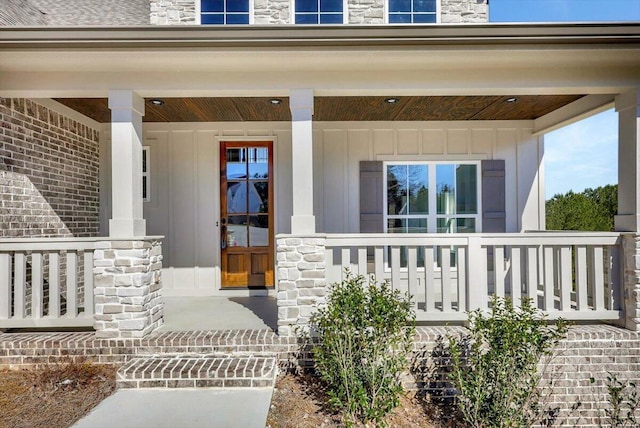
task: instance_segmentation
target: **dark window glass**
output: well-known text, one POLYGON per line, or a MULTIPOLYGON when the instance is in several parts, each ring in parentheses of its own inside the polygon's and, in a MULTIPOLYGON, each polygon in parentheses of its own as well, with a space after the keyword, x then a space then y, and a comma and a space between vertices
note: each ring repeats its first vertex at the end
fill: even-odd
POLYGON ((318 12, 318 0, 296 0, 295 2, 295 6, 296 12, 318 12))
POLYGON ((323 24, 342 24, 343 22, 343 16, 340 14, 321 14, 320 17, 320 23, 323 24))
POLYGON ((296 14, 296 24, 318 24, 318 15, 314 14, 296 14))
POLYGON ((236 24, 248 24, 249 22, 249 18, 248 14, 227 14, 227 21, 226 23, 231 25, 236 24))
POLYGON ((202 14, 201 17, 201 22, 202 24, 211 25, 220 25, 224 24, 224 15, 220 14, 202 14))
POLYGON ((411 12, 411 0, 389 0, 389 12, 411 12))
POLYGON ((434 0, 413 0, 413 11, 416 12, 435 12, 436 10, 436 1, 434 0))
POLYGON ((249 1, 247 0, 226 0, 226 11, 229 12, 243 12, 248 13, 249 11, 249 1))
POLYGON ((413 19, 414 19, 413 23, 436 23, 436 15, 434 14, 414 14, 413 19))
POLYGON ((342 12, 343 10, 343 1, 341 0, 320 0, 320 11, 323 12, 342 12))
POLYGON ((389 22, 392 23, 411 23, 411 15, 409 14, 392 14, 394 15, 389 15, 389 22))
POLYGON ((224 12, 224 0, 202 0, 201 7, 201 11, 204 12, 224 12))

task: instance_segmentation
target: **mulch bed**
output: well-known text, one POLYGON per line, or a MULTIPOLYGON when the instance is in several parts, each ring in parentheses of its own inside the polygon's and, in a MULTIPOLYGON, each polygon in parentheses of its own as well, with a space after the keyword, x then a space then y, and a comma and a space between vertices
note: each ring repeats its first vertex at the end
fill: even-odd
POLYGON ((69 427, 90 411, 95 406, 115 391, 116 367, 86 363, 67 363, 48 366, 44 369, 14 370, 0 370, 0 427, 31 428, 69 427))

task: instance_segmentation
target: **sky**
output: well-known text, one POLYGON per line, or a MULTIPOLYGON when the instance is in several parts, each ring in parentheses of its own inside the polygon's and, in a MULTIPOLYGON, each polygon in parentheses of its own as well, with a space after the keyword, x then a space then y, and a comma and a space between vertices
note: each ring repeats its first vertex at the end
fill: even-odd
MULTIPOLYGON (((617 183, 617 115, 612 109, 545 135, 545 173, 546 199, 569 191, 580 192, 587 188, 591 188, 617 183)), ((640 21, 640 0, 489 0, 490 22, 584 22, 607 21, 640 21)))

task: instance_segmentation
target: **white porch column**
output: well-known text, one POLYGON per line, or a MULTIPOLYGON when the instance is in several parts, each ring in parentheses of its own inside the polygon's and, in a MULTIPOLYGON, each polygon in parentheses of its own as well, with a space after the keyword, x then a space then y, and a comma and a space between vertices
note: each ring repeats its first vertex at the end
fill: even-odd
POLYGON ((313 208, 313 171, 312 122, 314 98, 312 89, 295 89, 290 91, 290 107, 292 115, 292 149, 293 213, 291 221, 291 234, 310 234, 315 233, 315 220, 313 208))
POLYGON ((142 120, 144 113, 144 99, 130 90, 114 90, 109 92, 109 107, 112 113, 111 137, 112 157, 112 217, 109 222, 110 237, 141 237, 146 235, 146 224, 143 218, 142 191, 142 120))
POLYGON ((640 108, 640 87, 636 89, 617 96, 615 102, 615 107, 619 117, 618 168, 618 214, 615 218, 615 227, 616 231, 640 232, 640 108))

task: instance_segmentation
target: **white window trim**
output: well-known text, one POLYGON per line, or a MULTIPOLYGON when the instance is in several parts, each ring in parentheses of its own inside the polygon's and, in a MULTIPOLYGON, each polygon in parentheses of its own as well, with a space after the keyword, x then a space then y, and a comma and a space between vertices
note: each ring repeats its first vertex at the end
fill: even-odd
POLYGON ((480 160, 469 160, 450 159, 446 160, 389 160, 383 161, 383 232, 388 234, 388 220, 395 218, 427 218, 427 233, 437 233, 437 220, 440 218, 475 218, 475 223, 476 233, 481 233, 482 229, 482 187, 481 182, 482 176, 480 160), (388 215, 387 184, 387 165, 428 165, 429 181, 429 214, 407 215, 388 215), (434 193, 437 191, 430 183, 436 184, 436 168, 431 166, 442 165, 459 164, 476 165, 476 182, 477 214, 437 214, 437 198, 432 196, 432 188, 434 193))
MULTIPOLYGON (((441 0, 436 0, 436 23, 434 24, 412 24, 414 23, 406 24, 392 24, 395 25, 431 25, 440 24, 441 22, 441 0)), ((388 4, 389 0, 384 0, 384 22, 385 24, 389 24, 389 8, 388 4)))
MULTIPOLYGON (((291 24, 298 25, 330 25, 328 24, 296 24, 295 19, 295 4, 296 0, 291 0, 290 5, 290 20, 291 24)), ((349 24, 349 0, 343 0, 343 20, 342 24, 349 24)), ((385 5, 387 1, 385 0, 385 5)), ((338 24, 333 24, 336 25, 338 24)))
POLYGON ((146 172, 144 169, 142 172, 142 176, 144 181, 146 178, 146 194, 143 194, 143 202, 151 202, 151 182, 150 184, 151 179, 150 172, 151 168, 150 153, 150 146, 143 146, 142 148, 143 154, 146 158, 146 172))

